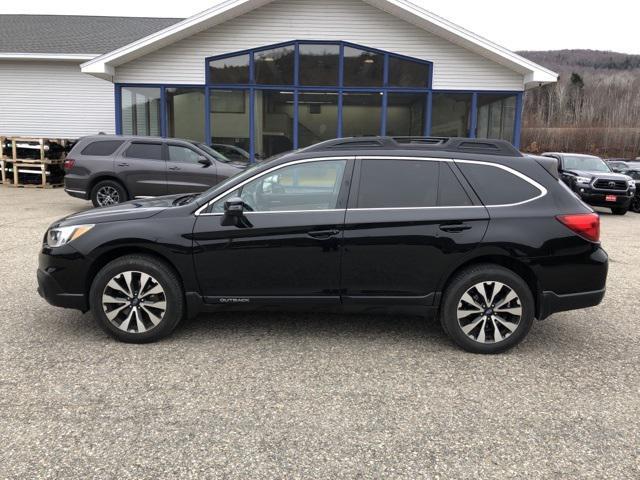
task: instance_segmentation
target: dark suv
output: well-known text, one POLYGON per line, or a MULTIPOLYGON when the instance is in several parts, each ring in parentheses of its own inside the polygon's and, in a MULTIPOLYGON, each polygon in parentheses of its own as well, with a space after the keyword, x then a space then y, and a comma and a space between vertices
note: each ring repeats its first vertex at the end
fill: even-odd
POLYGON ((624 215, 628 212, 631 201, 635 194, 636 187, 634 181, 626 175, 613 172, 609 166, 599 157, 588 155, 564 153, 544 153, 543 156, 556 159, 562 180, 584 201, 589 204, 595 206, 610 208, 614 215, 624 215))
POLYGON ((154 197, 182 193, 201 192, 246 168, 246 163, 233 162, 220 153, 204 144, 187 140, 144 137, 132 137, 100 135, 81 138, 68 155, 64 165, 65 169, 65 191, 72 196, 84 199, 91 199, 95 207, 113 206, 131 199, 154 197))
POLYGON ((542 320, 555 312, 599 305, 605 293, 608 259, 599 242, 599 217, 560 181, 555 160, 525 157, 506 142, 462 139, 377 137, 332 140, 258 164, 200 195, 175 195, 76 214, 56 222, 47 231, 39 261, 39 293, 53 305, 93 312, 100 326, 116 338, 129 342, 149 342, 168 335, 183 317, 220 309, 284 307, 367 309, 398 307, 438 315, 445 330, 458 345, 472 352, 493 353, 512 347, 525 337, 536 318, 542 320))

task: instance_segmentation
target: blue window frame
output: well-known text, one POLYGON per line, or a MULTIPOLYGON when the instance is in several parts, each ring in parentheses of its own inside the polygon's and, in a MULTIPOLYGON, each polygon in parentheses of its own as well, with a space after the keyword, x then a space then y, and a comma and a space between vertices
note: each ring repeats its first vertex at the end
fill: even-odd
MULTIPOLYGON (((155 87, 161 90, 161 134, 166 137, 168 133, 167 109, 166 110, 167 88, 205 87, 204 111, 204 137, 211 144, 217 125, 212 124, 212 92, 217 90, 243 90, 248 100, 246 112, 249 124, 249 150, 252 161, 256 158, 256 122, 260 122, 261 111, 257 111, 256 100, 265 96, 257 94, 259 91, 276 90, 291 93, 291 108, 280 108, 287 111, 293 123, 292 138, 293 148, 300 148, 300 139, 309 137, 309 130, 305 125, 300 125, 300 108, 303 98, 306 106, 314 102, 309 101, 310 95, 315 94, 322 98, 322 94, 334 96, 333 101, 318 102, 335 111, 337 103, 336 135, 340 138, 345 130, 345 110, 354 108, 351 100, 345 105, 344 96, 350 94, 379 94, 381 97, 380 135, 393 134, 397 129, 390 122, 388 113, 392 106, 397 109, 398 99, 402 96, 397 94, 413 94, 414 98, 424 98, 424 108, 418 108, 414 103, 410 112, 414 116, 410 124, 419 125, 423 135, 430 135, 432 130, 433 94, 469 94, 471 98, 468 136, 475 137, 478 125, 478 94, 515 95, 515 124, 513 129, 513 144, 518 148, 520 139, 523 94, 517 91, 454 91, 433 90, 433 62, 409 57, 390 52, 342 41, 292 41, 205 58, 205 85, 180 85, 180 84, 115 84, 116 133, 122 133, 122 89, 131 87, 155 87), (327 47, 327 63, 335 65, 336 46, 338 52, 338 74, 336 83, 311 85, 306 75, 306 80, 301 82, 301 64, 309 64, 309 57, 303 63, 300 59, 305 52, 322 52, 321 45, 327 47), (345 50, 367 52, 361 57, 372 68, 382 69, 382 81, 376 85, 345 86, 345 50), (293 81, 289 84, 288 77, 277 76, 292 64, 278 63, 279 57, 269 55, 270 51, 275 53, 293 50, 293 81), (261 84, 256 82, 256 58, 260 58, 262 73, 272 65, 279 68, 270 74, 261 74, 262 78, 269 78, 272 83, 275 78, 287 78, 287 84, 261 84), (248 58, 248 81, 239 83, 218 83, 212 75, 222 70, 224 78, 247 78, 242 76, 241 64, 248 58), (390 70, 394 65, 407 67, 400 73, 395 71, 390 75, 390 70), (419 122, 415 115, 424 115, 424 121, 419 122), (213 74, 211 67, 212 61, 216 67, 213 74), (424 77, 424 85, 419 85, 424 77)), ((323 105, 311 107, 310 114, 316 113, 324 107, 323 105)), ((333 75, 318 75, 321 78, 335 78, 333 75)), ((410 128, 410 132, 416 131, 416 127, 410 128)), ((332 122, 330 127, 332 133, 334 127, 332 122)))

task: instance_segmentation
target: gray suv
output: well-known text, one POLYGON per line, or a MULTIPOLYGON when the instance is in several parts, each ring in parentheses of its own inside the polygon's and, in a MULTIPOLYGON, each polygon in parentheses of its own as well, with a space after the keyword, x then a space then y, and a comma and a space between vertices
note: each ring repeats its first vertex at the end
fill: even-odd
POLYGON ((99 135, 81 138, 69 153, 65 162, 65 190, 69 195, 86 200, 90 199, 96 207, 111 206, 136 198, 145 198, 176 194, 201 192, 236 174, 246 167, 246 162, 234 162, 205 144, 186 140, 127 136, 99 135))

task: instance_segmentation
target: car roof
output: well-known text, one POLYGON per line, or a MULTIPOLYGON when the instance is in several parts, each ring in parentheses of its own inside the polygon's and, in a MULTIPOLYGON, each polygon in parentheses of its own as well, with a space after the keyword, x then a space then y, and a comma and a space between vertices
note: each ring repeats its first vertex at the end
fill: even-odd
POLYGON ((179 138, 165 138, 157 136, 146 136, 124 135, 102 134, 92 135, 83 137, 79 140, 88 141, 113 140, 134 141, 168 142, 172 141, 188 143, 192 144, 196 144, 200 142, 179 138))
POLYGON ((541 155, 545 156, 552 155, 565 156, 569 156, 585 158, 602 158, 600 157, 595 155, 585 154, 566 152, 546 152, 541 155))

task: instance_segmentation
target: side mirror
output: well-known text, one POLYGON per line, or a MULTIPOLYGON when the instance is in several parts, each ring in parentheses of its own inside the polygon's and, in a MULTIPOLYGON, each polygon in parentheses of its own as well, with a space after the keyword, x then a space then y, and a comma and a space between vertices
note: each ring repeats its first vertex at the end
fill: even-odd
POLYGON ((224 215, 221 224, 223 226, 235 226, 241 228, 248 228, 252 226, 248 219, 244 215, 246 204, 240 197, 232 197, 224 203, 224 215))
POLYGON ((204 166, 204 167, 208 167, 212 165, 212 164, 211 160, 206 157, 202 156, 201 155, 198 159, 198 163, 204 166))

